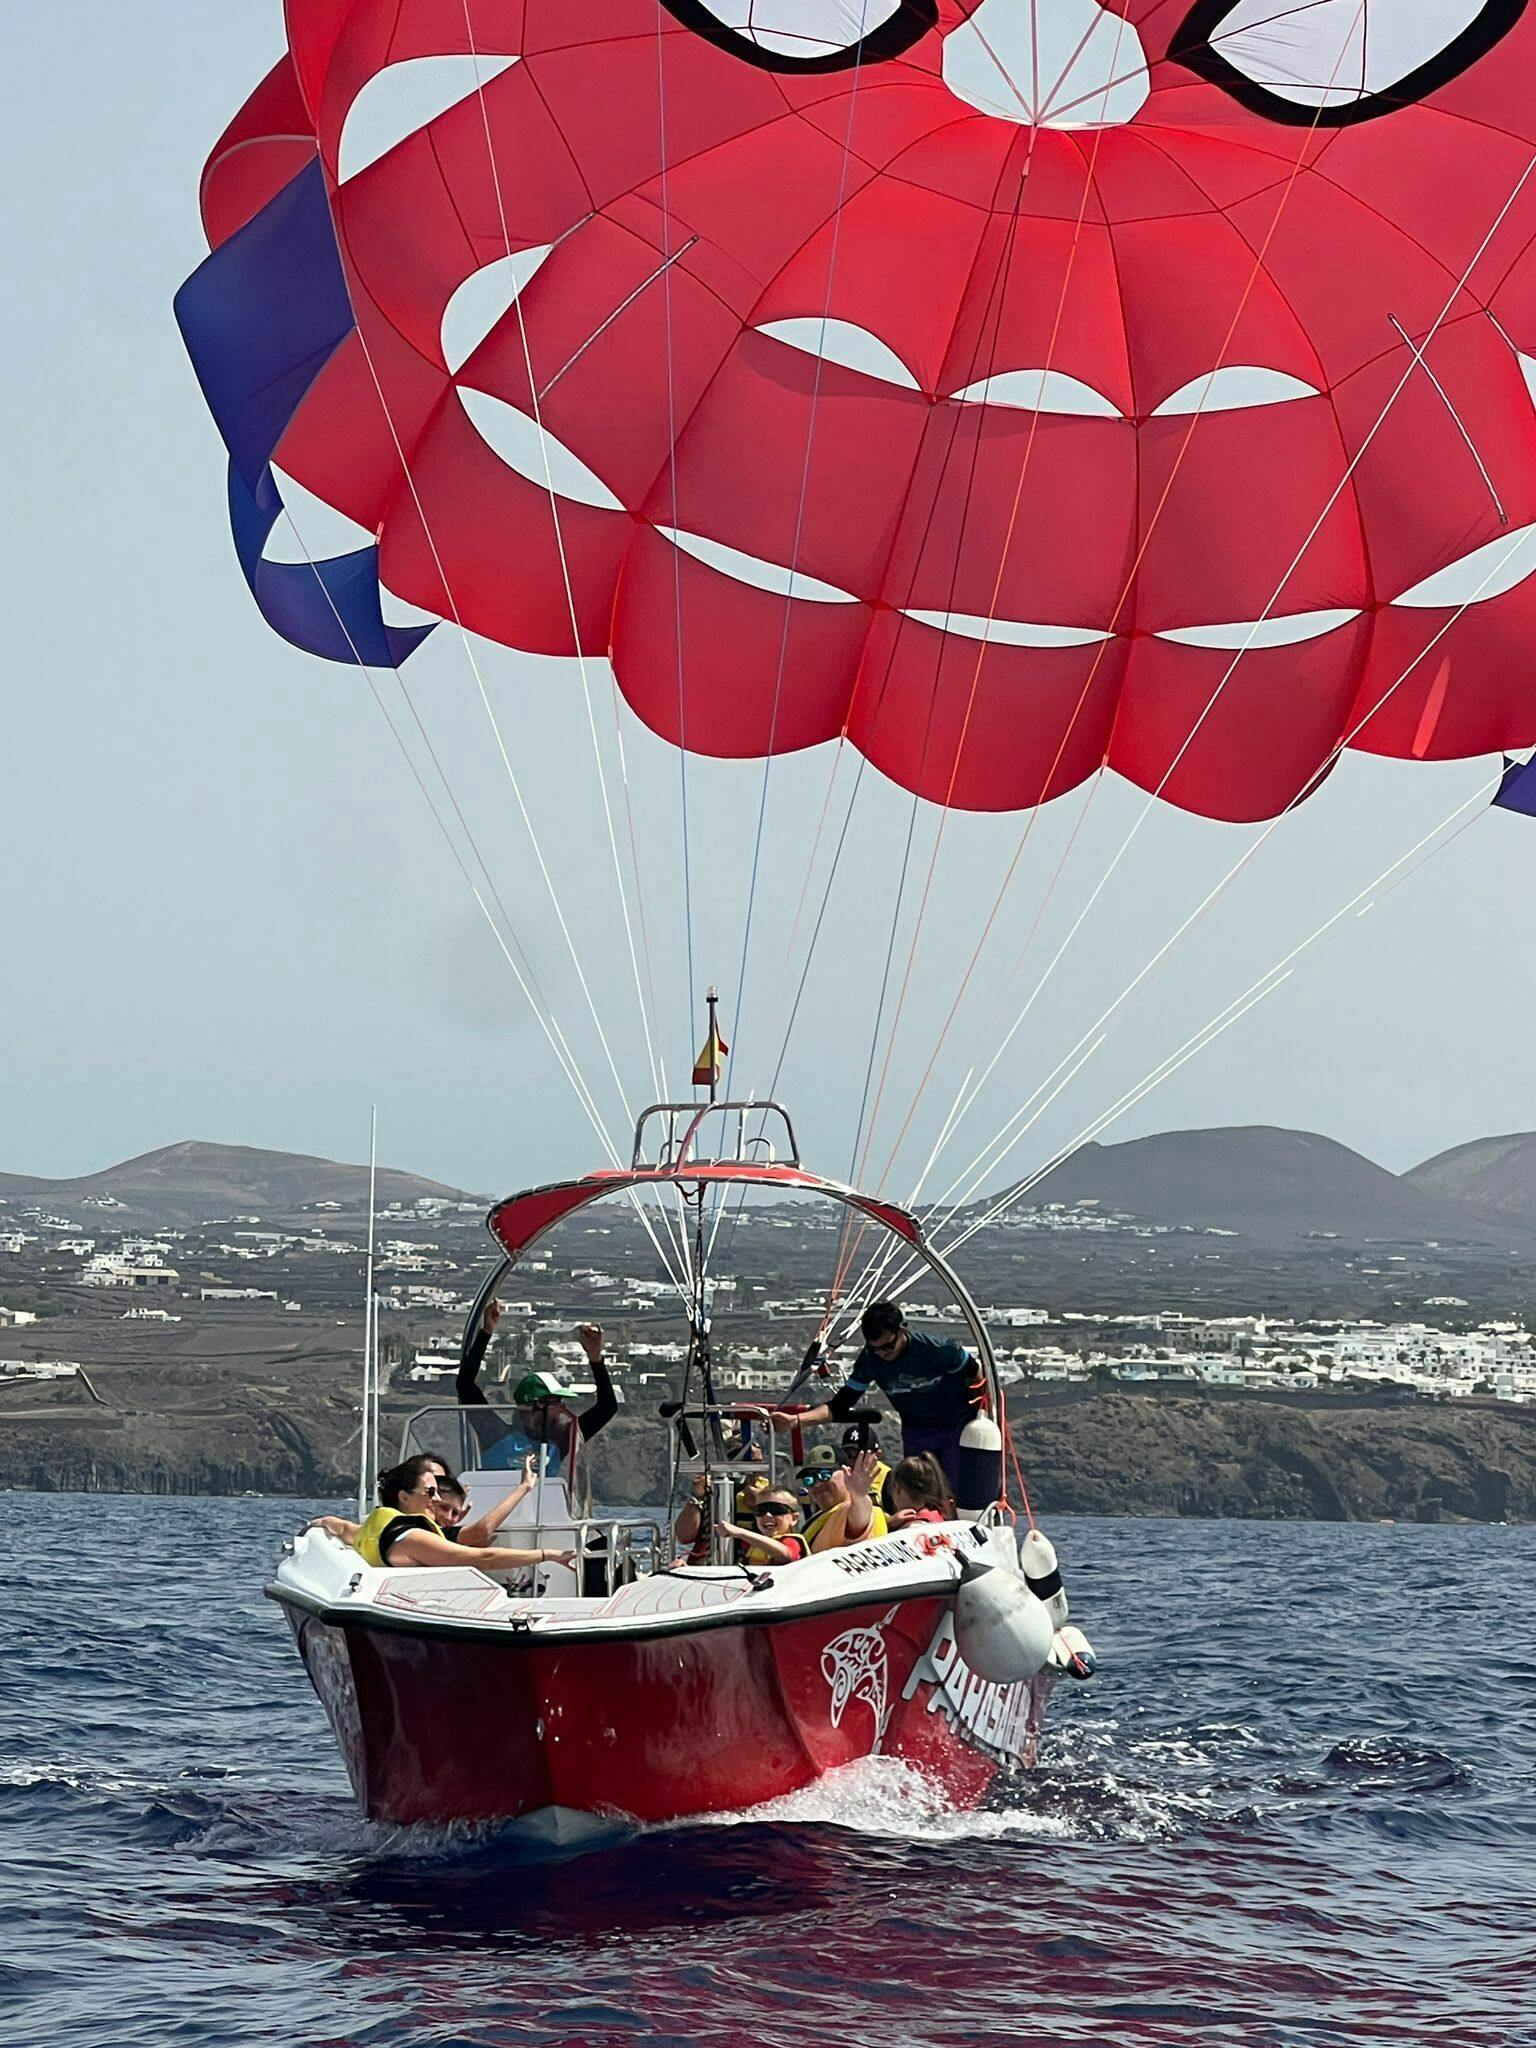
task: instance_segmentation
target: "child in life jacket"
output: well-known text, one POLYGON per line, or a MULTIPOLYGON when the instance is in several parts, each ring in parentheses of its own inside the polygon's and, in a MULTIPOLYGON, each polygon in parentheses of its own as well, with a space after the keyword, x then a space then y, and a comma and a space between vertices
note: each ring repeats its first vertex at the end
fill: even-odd
POLYGON ((750 1566, 778 1566, 802 1559, 809 1554, 805 1540, 798 1532, 800 1507, 788 1490, 774 1486, 755 1500, 751 1512, 755 1528, 750 1529, 722 1520, 717 1525, 722 1532, 745 1546, 744 1562, 750 1566))

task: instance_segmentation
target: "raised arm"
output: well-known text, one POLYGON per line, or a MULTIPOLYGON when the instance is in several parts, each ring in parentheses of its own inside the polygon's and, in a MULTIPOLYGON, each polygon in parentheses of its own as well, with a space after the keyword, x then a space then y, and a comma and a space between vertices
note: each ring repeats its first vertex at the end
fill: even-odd
POLYGON ((593 1372, 597 1395, 590 1407, 580 1415, 577 1425, 581 1438, 587 1441, 606 1425, 617 1411, 617 1394, 605 1359, 602 1328, 594 1324, 581 1324, 576 1331, 593 1372))
POLYGON ((516 1488, 493 1507, 474 1521, 461 1526, 455 1547, 462 1554, 466 1546, 472 1547, 487 1545, 509 1516, 534 1487, 537 1467, 536 1454, 531 1454, 525 1458, 522 1478, 516 1488))
POLYGON ((486 1398, 478 1383, 478 1377, 490 1342, 501 1316, 501 1303, 493 1297, 486 1305, 482 1315, 481 1322, 461 1360, 456 1377, 456 1397, 459 1406, 487 1405, 486 1398))

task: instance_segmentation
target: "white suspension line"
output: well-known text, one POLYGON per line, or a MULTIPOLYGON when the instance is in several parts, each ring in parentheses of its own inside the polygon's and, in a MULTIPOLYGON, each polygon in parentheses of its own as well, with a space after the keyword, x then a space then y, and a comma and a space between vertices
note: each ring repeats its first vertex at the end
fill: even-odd
MULTIPOLYGON (((1266 844, 1303 798, 1298 797, 1271 819, 1190 914, 1095 1021, 1084 1038, 1109 1022, 1135 991, 1145 981, 1266 844)), ((1329 770, 1359 734, 1434 650, 1486 588, 1500 576, 1506 563, 1524 544, 1516 538, 1492 564, 1472 592, 1452 611, 1405 667, 1332 748, 1323 765, 1329 770)), ((947 1187, 930 1210, 930 1216, 976 1168, 1000 1137, 1004 1137, 1035 1098, 1030 1097, 947 1187)), ((970 1100, 976 1097, 1044 985, 1043 977, 990 1061, 970 1100)), ((962 1203, 978 1183, 973 1179, 962 1203)))
MULTIPOLYGON (((1243 655, 1250 650, 1263 623, 1267 620, 1293 574, 1358 467, 1412 375, 1422 355, 1447 317, 1476 265, 1536 167, 1536 156, 1533 155, 1451 292, 1419 350, 1413 351, 1411 343, 1409 365, 1388 397, 1380 412, 1272 594, 1258 620, 1252 623, 1244 643, 1235 653, 1208 700, 1154 789, 1150 793, 1124 838, 1035 985, 1029 997, 973 1089, 969 1100, 955 1122, 955 1129, 964 1120, 1008 1045, 1053 977, 1055 971, 1117 870, 1202 726, 1230 681, 1243 655)), ((1180 927, 1173 937, 1141 971, 1091 1029, 1112 1015, 1200 916, 1236 873, 1266 841, 1278 824, 1300 802, 1297 797, 1266 826, 1264 832, 1239 860, 1229 874, 1180 927)), ((1493 578, 1495 570, 1484 577, 1477 590, 1457 608, 1452 618, 1430 644, 1434 645, 1493 578)), ((1336 745, 1329 757, 1329 765, 1367 721, 1362 718, 1345 738, 1336 745)), ((1422 652, 1391 688, 1396 689, 1423 657, 1422 652)), ((1372 716, 1393 692, 1389 690, 1367 716, 1372 716)), ((967 1167, 957 1181, 971 1170, 967 1167)))
MULTIPOLYGON (((462 618, 405 449, 360 321, 356 326, 360 348, 383 413, 400 466, 463 647, 546 888, 549 895, 627 1121, 633 1123, 633 1114, 601 1019, 509 757, 500 727, 493 711, 470 636, 462 618)), ((654 1235, 650 1220, 637 1200, 633 1205, 648 1234, 654 1235)), ((614 1163, 622 1168, 623 1162, 604 1133, 603 1141, 614 1163)))
MULTIPOLYGON (((939 1251, 947 1258, 1007 1208, 1014 1205, 1058 1167, 1140 1101, 1290 977, 1300 957, 1352 914, 1358 918, 1395 885, 1403 870, 1449 845, 1452 827, 1488 801, 1499 786, 1499 775, 1485 782, 1356 893, 1153 1068, 1149 1074, 1093 1120, 1077 1136, 990 1205, 939 1251)), ((992 1175, 1026 1132, 1020 1129, 987 1163, 980 1174, 936 1223, 937 1203, 923 1219, 925 1235, 940 1231, 970 1200, 981 1180, 992 1175)), ((894 1292, 918 1268, 912 1261, 891 1284, 894 1292)))
MULTIPOLYGON (((1151 527, 1143 538, 1135 560, 1132 566, 1131 576, 1134 578, 1147 546, 1165 507, 1174 482, 1200 422, 1205 414, 1206 405, 1212 389, 1213 380, 1207 380, 1192 413, 1170 476, 1153 515, 1151 527)), ((1239 303, 1239 314, 1261 270, 1269 244, 1277 228, 1281 217, 1292 195, 1296 183, 1304 166, 1304 154, 1298 154, 1291 166, 1283 194, 1276 208, 1274 217, 1259 247, 1254 253, 1254 259, 1247 286, 1239 303)), ((961 983, 962 993, 976 967, 994 920, 1001 906, 1002 900, 1011 884, 1020 859, 1032 831, 1034 822, 1034 812, 1032 811, 1006 873, 996 901, 973 951, 961 983)), ((1252 644, 1258 629, 1257 623, 1251 630, 1249 636, 1217 686, 1216 692, 1206 705, 1205 710, 1197 720, 1184 742, 1149 801, 1147 808, 1159 798, 1168 779, 1177 767, 1185 752, 1199 730, 1204 718, 1208 714, 1217 698, 1230 680, 1231 675, 1242 655, 1252 644)), ((940 1031, 939 1036, 924 1073, 923 1082, 919 1084, 919 1088, 924 1085, 933 1068, 958 1012, 958 996, 956 1002, 952 1007, 940 1031)), ((1271 605, 1276 601, 1286 582, 1317 532, 1326 519, 1332 500, 1330 506, 1326 506, 1313 531, 1303 543, 1296 560, 1287 571, 1275 595, 1271 600, 1271 605)), ((907 1127, 912 1119, 910 1110, 907 1119, 892 1146, 884 1168, 879 1178, 878 1187, 883 1189, 886 1180, 895 1162, 896 1155, 907 1127)), ((1076 924, 1051 962, 1041 983, 1037 987, 1034 994, 1038 995, 1053 971, 1062 954, 1066 950, 1075 934, 1077 927, 1076 924)), ((1227 352, 1231 346, 1236 332, 1238 315, 1234 315, 1219 353, 1218 365, 1225 360, 1227 352)), ((996 1056, 976 1086, 971 1098, 962 1108, 956 1122, 963 1121, 975 1099, 975 1096, 996 1064, 996 1056)), ((1047 892, 1047 902, 1061 874, 1066 858, 1075 842, 1077 829, 1075 826, 1071 839, 1054 876, 1050 888, 1047 892)), ((941 847, 943 834, 942 825, 936 842, 929 873, 929 886, 931 886, 941 847)), ((1000 588, 1008 550, 1008 542, 1005 538, 998 574, 997 588, 994 592, 994 611, 997 592, 1000 588)), ((1138 818, 1120 851, 1121 856, 1137 833, 1145 816, 1145 810, 1140 818, 1138 818)), ((1066 69, 1070 70, 1070 66, 1086 45, 1089 31, 1084 34, 1066 69)), ((1101 887, 1106 884, 1112 875, 1120 857, 1118 854, 1101 880, 1101 887)), ((1093 157, 1089 160, 1088 170, 1090 179, 1097 159, 1098 138, 1096 136, 1093 157)), ((984 656, 985 648, 988 643, 989 627, 988 633, 982 636, 982 653, 978 654, 978 666, 977 673, 979 678, 980 662, 984 656)), ((1117 30, 1116 37, 1115 53, 1117 57, 1124 27, 1123 21, 1121 27, 1117 30)), ((1364 7, 1364 0, 1360 0, 1355 19, 1356 26, 1363 17, 1364 7)), ((1346 483, 1351 472, 1347 471, 1335 494, 1335 499, 1346 483)), ((1076 722, 1077 712, 1075 709, 1068 727, 1068 737, 1076 722)), ((1079 920, 1079 924, 1092 908, 1092 898, 1085 908, 1079 920)), ((1345 44, 1341 46, 1340 58, 1335 60, 1335 75, 1337 74, 1338 64, 1342 60, 1343 48, 1347 46, 1347 37, 1345 44)), ((1308 129, 1308 138, 1316 134, 1316 118, 1308 129)), ((1091 789, 1084 807, 1084 816, 1092 801, 1093 791, 1091 789)), ((1506 203, 1506 212, 1518 193, 1518 185, 1515 192, 1506 203)), ((1130 583, 1128 579, 1126 590, 1122 592, 1121 604, 1129 593, 1130 583)), ((1094 94, 1085 95, 1085 100, 1095 97, 1100 89, 1096 88, 1094 94)), ((1479 256, 1475 255, 1469 269, 1475 266, 1479 256)), ((1019 490, 1022 491, 1023 473, 1021 473, 1019 490)), ((1037 913, 1036 924, 1045 907, 1043 903, 1041 913, 1037 913)), ((1014 1029, 1022 1022, 1022 1015, 1016 1022, 1014 1029)), ((910 974, 912 962, 909 957, 908 971, 910 974)), ((1027 469, 1028 454, 1026 450, 1025 463, 1027 469)), ((1023 956, 1022 952, 1018 965, 1022 965, 1023 956)), ((1063 292, 1063 305, 1066 287, 1064 283, 1063 292)), ((1026 1012, 1033 1002, 1032 996, 1030 1004, 1026 1006, 1026 1012)), ((1393 400, 1388 400, 1388 411, 1393 400)), ((1098 656, 1093 664, 1096 670, 1098 656)), ((916 934, 914 934, 914 949, 916 942, 916 934)), ((1017 509, 1017 494, 1014 508, 1017 509)), ((1441 320, 1446 316, 1442 311, 1441 320)), ((1378 419, 1377 428, 1382 423, 1378 419)), ((1364 446, 1359 453, 1364 454, 1364 446)), ((1266 616, 1270 608, 1266 607, 1266 616)), ((916 1190, 912 1199, 916 1199, 916 1190)), ((1001 1055, 1000 1047, 997 1058, 1001 1055)), ((1015 974, 1019 971, 1016 965, 1015 974)), ((1080 698, 1078 710, 1082 702, 1080 698)), ((1064 71, 1063 83, 1066 75, 1064 71)), ((1495 222, 1495 229, 1499 223, 1495 222)), ((890 1056, 888 1051, 887 1062, 890 1056)), ((1490 236, 1494 230, 1490 230, 1490 236)), ((1080 817, 1078 824, 1082 822, 1080 817)), ((1482 254, 1480 249, 1478 255, 1482 254)))
MULTIPOLYGON (((1352 913, 1358 915, 1386 889, 1399 872, 1451 829, 1460 818, 1486 804, 1497 789, 1500 777, 1496 776, 1483 783, 1387 867, 1295 945, 1177 1051, 1155 1069, 1149 1085, 1156 1085, 1200 1048, 1213 1028, 1223 1030, 1277 984, 1277 978, 1287 978, 1300 958, 1352 913)), ((1051 1163, 1009 1192, 953 1242, 963 1242, 993 1216, 1018 1199, 1020 1190, 1030 1187, 1132 1104, 1126 1097, 1095 1122, 1051 1163)), ((1018 1132, 985 1168, 985 1175, 994 1172, 1024 1133, 1018 1132)), ((970 1197, 970 1190, 948 1212, 947 1222, 970 1197)), ((1148 1084, 1130 1093, 1137 1101, 1148 1084)))
MULTIPOLYGON (((674 527, 682 528, 677 462, 677 408, 671 256, 671 230, 665 46, 662 13, 658 5, 655 29, 659 174, 658 178, 663 264, 662 293, 667 410, 667 473, 670 492, 670 517, 674 527)), ((682 1015, 690 1038, 694 1022, 695 982, 691 842, 688 793, 688 764, 681 554, 675 548, 672 552, 673 624, 677 671, 678 741, 677 753, 686 989, 682 1015)))
MULTIPOLYGON (((363 660, 352 632, 336 604, 293 514, 285 505, 284 515, 324 596, 357 666, 493 937, 613 1167, 622 1172, 624 1165, 584 1076, 524 954, 525 974, 468 868, 439 809, 380 694, 370 665, 363 660)), ((479 848, 430 739, 398 664, 392 664, 392 671, 483 876, 518 951, 523 951, 479 848)), ((630 1201, 646 1230, 675 1290, 686 1300, 679 1274, 656 1236, 633 1190, 630 1201)))
MULTIPOLYGON (((790 575, 784 599, 768 738, 761 779, 753 854, 740 957, 733 1044, 737 1043, 744 1023, 746 981, 756 895, 779 710, 795 604, 794 585, 803 539, 825 362, 823 352, 833 299, 855 119, 862 79, 862 50, 857 51, 848 89, 836 200, 831 217, 824 299, 807 416, 801 476, 788 566, 790 575)), ((869 0, 861 0, 858 26, 862 34, 866 28, 869 0)), ((728 1060, 725 1092, 729 1095, 732 1067, 728 1060)))
MULTIPOLYGON (((658 1067, 636 950, 627 890, 625 886, 601 749, 598 739, 585 653, 582 644, 557 493, 554 489, 547 437, 543 427, 542 398, 534 373, 521 289, 514 293, 513 304, 533 408, 563 585, 606 827, 649 1065, 658 1098, 664 1093, 661 1074, 658 1067)), ((463 14, 476 83, 476 91, 506 257, 510 265, 513 253, 504 197, 472 21, 469 0, 464 0, 463 14)), ((491 721, 513 788, 517 789, 497 722, 492 714, 491 721)), ((629 1107, 615 1067, 614 1078, 629 1116, 629 1107)), ((528 823, 520 792, 517 792, 519 807, 528 823)), ((564 918, 556 900, 556 910, 564 930, 564 918)), ((585 976, 577 963, 585 990, 585 976)), ((611 685, 617 691, 616 676, 611 685)), ((530 838, 534 835, 529 822, 530 838)))
MULTIPOLYGON (((1107 1034, 1102 1033, 1081 1051, 1066 1073, 1061 1072, 1068 1062, 1064 1059, 1041 1086, 1042 1090, 1058 1075, 1062 1076, 1040 1104, 1034 1115, 1016 1137, 1015 1143, 1067 1088, 1086 1064, 1094 1057, 1105 1042, 1107 1034)), ((898 1244, 885 1246, 873 1256, 862 1279, 852 1287, 841 1290, 851 1297, 867 1285, 871 1293, 902 1248, 898 1244)), ((928 1219, 922 1219, 926 1235, 928 1219)))

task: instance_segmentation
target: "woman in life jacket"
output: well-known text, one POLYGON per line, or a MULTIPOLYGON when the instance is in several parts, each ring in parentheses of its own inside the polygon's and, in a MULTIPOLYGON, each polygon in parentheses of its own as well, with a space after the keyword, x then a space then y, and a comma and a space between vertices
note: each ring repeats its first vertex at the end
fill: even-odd
POLYGON ((457 1543, 444 1536, 433 1509, 440 1496, 435 1457, 419 1453, 388 1470, 379 1478, 380 1505, 360 1524, 327 1515, 312 1523, 355 1548, 367 1564, 375 1566, 438 1566, 469 1565, 491 1573, 546 1563, 572 1564, 574 1552, 555 1549, 518 1549, 457 1543))

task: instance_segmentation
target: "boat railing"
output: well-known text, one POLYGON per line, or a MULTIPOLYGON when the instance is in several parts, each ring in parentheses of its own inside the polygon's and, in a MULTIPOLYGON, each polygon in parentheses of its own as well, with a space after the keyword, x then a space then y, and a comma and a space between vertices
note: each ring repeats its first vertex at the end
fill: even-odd
POLYGON ((773 1101, 726 1100, 715 1102, 663 1102, 649 1105, 636 1120, 631 1166, 637 1170, 677 1170, 691 1164, 777 1164, 799 1167, 800 1156, 793 1125, 785 1108, 773 1101))
POLYGON ((792 1472, 801 1455, 800 1432, 796 1429, 788 1459, 770 1420, 771 1409, 757 1404, 700 1403, 695 1406, 673 1401, 660 1404, 660 1417, 669 1424, 669 1497, 680 1478, 705 1473, 738 1477, 766 1477, 771 1486, 781 1484, 784 1470, 792 1472), (732 1425, 739 1433, 733 1445, 725 1438, 725 1425, 732 1425))

